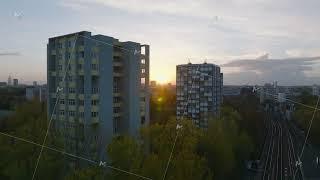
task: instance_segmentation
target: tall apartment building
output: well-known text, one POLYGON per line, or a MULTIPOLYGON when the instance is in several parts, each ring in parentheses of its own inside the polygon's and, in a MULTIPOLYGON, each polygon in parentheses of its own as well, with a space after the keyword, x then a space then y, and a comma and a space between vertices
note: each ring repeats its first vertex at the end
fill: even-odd
POLYGON ((121 42, 115 38, 102 35, 92 35, 91 32, 83 31, 81 32, 50 38, 47 47, 47 71, 48 93, 48 116, 52 115, 52 130, 62 137, 67 152, 79 154, 98 160, 102 160, 106 159, 105 154, 107 144, 110 143, 112 137, 121 134, 128 134, 132 136, 137 136, 140 126, 149 124, 149 45, 143 45, 139 43, 129 41, 125 42, 121 42))
POLYGON ((220 107, 222 103, 223 85, 223 75, 220 71, 220 67, 216 65, 204 63, 204 64, 190 64, 178 65, 176 68, 176 77, 177 105, 177 118, 187 118, 192 120, 196 126, 202 128, 206 129, 208 126, 208 120, 214 116, 219 115, 220 107))

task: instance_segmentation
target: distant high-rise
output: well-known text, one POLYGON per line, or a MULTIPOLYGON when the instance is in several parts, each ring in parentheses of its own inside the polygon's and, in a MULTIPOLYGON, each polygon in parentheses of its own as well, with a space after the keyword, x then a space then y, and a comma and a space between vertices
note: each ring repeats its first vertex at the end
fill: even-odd
POLYGON ((319 96, 320 94, 320 89, 318 85, 313 85, 312 88, 312 95, 317 96, 319 96))
POLYGON ((12 78, 9 74, 8 81, 7 85, 10 86, 12 85, 12 78))
POLYGON ((13 86, 18 86, 18 79, 13 79, 13 86))
POLYGON ((33 86, 37 86, 37 84, 38 86, 37 81, 33 81, 33 86))
POLYGON ((149 45, 143 45, 139 43, 130 41, 122 42, 115 38, 102 35, 91 35, 91 32, 83 31, 81 32, 50 38, 47 47, 47 59, 48 105, 48 115, 54 114, 53 119, 53 126, 62 133, 65 145, 69 152, 80 154, 97 159, 104 159, 106 147, 114 135, 123 134, 129 134, 133 136, 138 136, 138 129, 143 125, 149 124, 149 45), (54 107, 57 100, 59 100, 56 107, 54 107))
POLYGON ((205 64, 190 64, 178 65, 176 69, 176 80, 177 102, 177 118, 188 118, 193 120, 194 124, 198 127, 206 129, 208 126, 208 120, 213 117, 219 114, 220 108, 222 101, 223 75, 220 71, 220 67, 216 65, 204 63, 205 64))

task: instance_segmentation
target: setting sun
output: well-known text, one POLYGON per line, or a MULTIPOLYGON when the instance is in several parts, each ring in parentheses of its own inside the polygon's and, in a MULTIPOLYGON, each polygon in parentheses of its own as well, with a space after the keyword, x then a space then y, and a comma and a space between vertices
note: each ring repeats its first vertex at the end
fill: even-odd
POLYGON ((151 80, 153 80, 157 82, 159 84, 165 84, 173 81, 173 79, 169 77, 169 74, 165 74, 161 73, 163 74, 156 75, 151 78, 151 80))

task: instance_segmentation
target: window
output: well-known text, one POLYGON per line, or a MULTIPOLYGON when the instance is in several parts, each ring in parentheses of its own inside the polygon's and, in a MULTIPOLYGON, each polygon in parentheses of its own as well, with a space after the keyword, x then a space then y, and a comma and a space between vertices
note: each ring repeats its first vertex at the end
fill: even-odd
POLYGON ((79 112, 79 115, 82 119, 84 116, 84 112, 79 112))
POLYGON ((62 65, 58 65, 58 70, 62 71, 62 65))
POLYGON ((114 103, 117 103, 121 101, 121 98, 119 97, 114 97, 113 100, 114 103))
POLYGON ((141 119, 141 124, 143 125, 145 122, 145 116, 142 116, 141 119))
POLYGON ((141 73, 145 73, 145 69, 141 69, 141 73))
POLYGON ((71 58, 71 54, 69 53, 67 53, 66 56, 68 60, 71 58))
POLYGON ((72 43, 70 42, 72 41, 68 41, 68 47, 70 48, 72 43))
POLYGON ((145 59, 141 59, 141 64, 145 64, 145 59))
POLYGON ((99 67, 98 64, 91 64, 91 69, 94 70, 98 70, 99 67))
POLYGON ((79 105, 83 106, 84 104, 84 100, 79 100, 78 103, 79 101, 79 105))
POLYGON ((75 111, 68 111, 68 115, 71 117, 74 117, 75 115, 75 111))
POLYGON ((60 115, 63 116, 64 116, 64 110, 60 110, 60 115))
POLYGON ((68 80, 69 82, 73 82, 73 78, 74 80, 73 76, 68 76, 68 80))
POLYGON ((82 64, 78 64, 78 69, 81 70, 83 69, 83 65, 82 64))
POLYGON ((58 79, 59 82, 62 82, 63 81, 63 77, 61 76, 59 76, 58 79))
POLYGON ((75 88, 69 88, 69 93, 75 93, 75 88))
POLYGON ((141 84, 145 84, 145 78, 141 78, 141 84))
POLYGON ((96 94, 99 93, 99 88, 92 88, 92 94, 96 94))
POLYGON ((75 99, 68 99, 68 105, 75 105, 75 99))
POLYGON ((64 99, 60 99, 60 104, 64 105, 65 103, 64 99))
POLYGON ((95 52, 91 52, 91 56, 92 58, 96 58, 97 57, 97 53, 95 52))
POLYGON ((120 108, 118 107, 114 107, 113 109, 113 113, 119 113, 120 112, 120 108))
POLYGON ((79 54, 80 58, 84 58, 84 51, 81 51, 79 54))
POLYGON ((91 112, 91 117, 98 117, 99 113, 97 112, 91 112))
POLYGON ((92 100, 91 103, 91 105, 95 106, 99 104, 99 100, 92 100))
POLYGON ((62 48, 62 43, 58 43, 58 48, 62 48))
POLYGON ((118 131, 118 121, 121 119, 117 117, 116 116, 113 120, 113 129, 114 133, 117 133, 118 131))
POLYGON ((69 64, 68 69, 70 72, 72 69, 72 68, 71 64, 69 64))

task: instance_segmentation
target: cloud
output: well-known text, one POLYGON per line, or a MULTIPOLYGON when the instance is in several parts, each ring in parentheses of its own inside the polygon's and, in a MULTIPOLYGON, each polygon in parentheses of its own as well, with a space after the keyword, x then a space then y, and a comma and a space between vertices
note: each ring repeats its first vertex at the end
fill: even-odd
POLYGON ((295 57, 310 56, 319 56, 320 54, 320 49, 289 49, 291 50, 286 50, 285 53, 290 57, 295 57))
POLYGON ((19 56, 22 55, 18 52, 3 52, 1 53, 0 51, 0 56, 19 56))
POLYGON ((320 57, 303 57, 295 58, 273 59, 267 59, 266 56, 264 58, 235 60, 228 63, 222 65, 222 69, 234 68, 238 68, 238 71, 236 72, 225 73, 225 81, 232 84, 262 84, 267 82, 271 82, 277 80, 280 84, 285 85, 298 85, 296 84, 304 85, 308 85, 320 82, 318 78, 308 76, 307 73, 314 71, 313 66, 319 64, 320 57))
POLYGON ((62 7, 71 8, 73 10, 77 11, 81 11, 88 8, 87 6, 81 3, 76 3, 72 1, 61 1, 57 3, 59 4, 58 5, 62 7))

